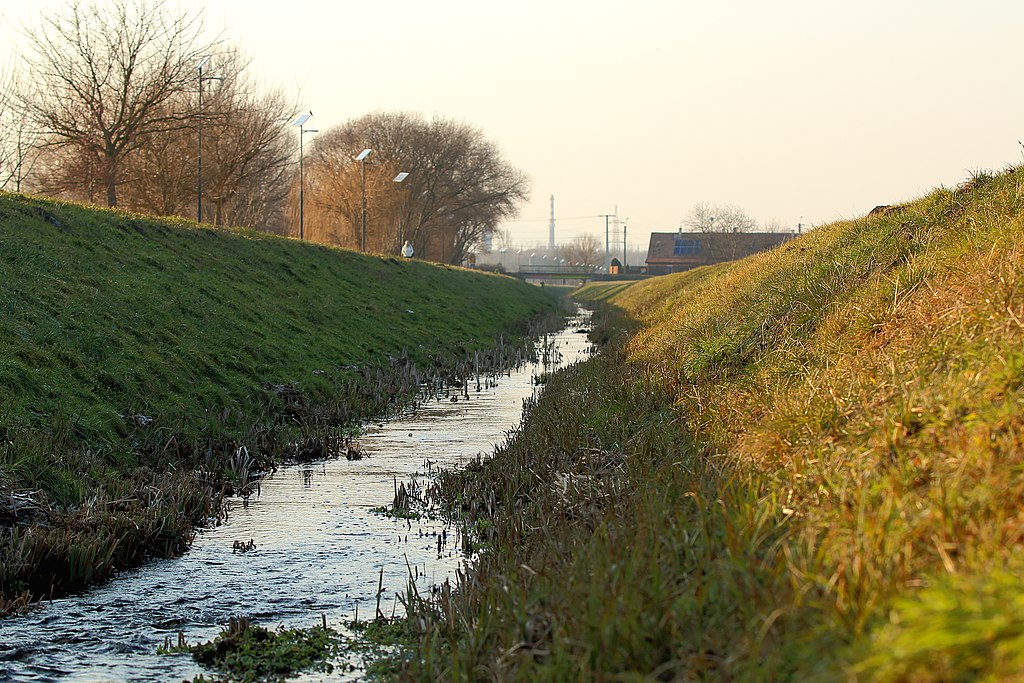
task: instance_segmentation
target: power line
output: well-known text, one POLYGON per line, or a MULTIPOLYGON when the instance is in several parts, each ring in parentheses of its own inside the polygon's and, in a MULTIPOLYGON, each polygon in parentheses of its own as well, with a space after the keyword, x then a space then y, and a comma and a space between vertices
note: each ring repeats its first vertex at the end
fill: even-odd
MULTIPOLYGON (((547 221, 551 218, 550 217, 536 218, 529 218, 509 219, 502 222, 526 222, 547 221)), ((600 218, 600 216, 592 216, 584 216, 568 217, 556 216, 558 221, 573 220, 585 220, 589 219, 600 218)))

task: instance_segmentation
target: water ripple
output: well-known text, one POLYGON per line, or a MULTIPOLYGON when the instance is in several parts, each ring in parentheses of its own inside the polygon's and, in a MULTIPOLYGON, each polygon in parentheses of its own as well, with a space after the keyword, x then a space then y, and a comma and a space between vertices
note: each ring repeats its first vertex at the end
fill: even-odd
MULTIPOLYGON (((395 482, 422 471, 425 462, 453 466, 487 452, 520 420, 523 400, 533 394, 532 377, 543 368, 529 367, 500 379, 497 387, 470 393, 470 400, 424 405, 417 413, 369 430, 359 441, 366 458, 356 461, 341 460, 281 468, 261 483, 261 493, 246 504, 232 503, 228 523, 199 531, 192 549, 180 558, 155 560, 139 568, 123 572, 108 584, 81 595, 50 601, 25 615, 0 620, 0 680, 18 682, 72 681, 86 683, 113 681, 159 682, 192 678, 202 671, 187 655, 159 656, 154 653, 167 636, 176 644, 179 630, 190 643, 213 638, 231 615, 243 614, 269 627, 315 625, 323 612, 333 626, 358 614, 372 616, 381 568, 385 571, 381 610, 390 613, 409 578, 407 566, 418 568, 417 586, 421 593, 453 576, 463 557, 450 547, 439 556, 436 537, 444 531, 450 540, 459 536, 439 522, 395 520, 370 513, 370 508, 391 502, 395 482), (233 552, 234 541, 253 542, 256 549, 243 553, 233 552)), ((555 340, 565 358, 580 359, 588 343, 583 335, 564 333, 555 340)), ((299 680, 352 680, 340 670, 335 676, 304 677, 299 680)))

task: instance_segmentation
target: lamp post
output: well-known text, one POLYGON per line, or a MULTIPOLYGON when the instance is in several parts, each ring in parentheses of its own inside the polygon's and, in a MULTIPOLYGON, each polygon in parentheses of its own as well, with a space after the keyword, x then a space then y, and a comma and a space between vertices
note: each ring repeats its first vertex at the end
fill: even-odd
MULTIPOLYGON (((404 246, 404 225, 403 221, 404 215, 400 215, 399 218, 399 235, 398 246, 400 253, 404 246)), ((409 176, 409 172, 400 172, 391 180, 395 183, 400 184, 409 176)), ((403 204, 403 214, 405 211, 404 202, 403 204)))
POLYGON ((354 158, 361 163, 361 194, 362 198, 361 205, 361 251, 366 252, 366 201, 365 178, 365 172, 366 158, 372 153, 372 149, 365 149, 354 158))
POLYGON ((319 131, 315 129, 305 129, 304 124, 312 116, 311 111, 309 113, 300 115, 291 125, 300 129, 300 210, 299 233, 300 241, 304 239, 304 135, 308 133, 314 133, 319 131))
POLYGON ((202 183, 203 175, 202 171, 203 143, 203 132, 202 128, 203 114, 203 85, 205 81, 217 80, 222 81, 223 77, 213 76, 203 76, 203 69, 211 59, 211 55, 205 55, 196 66, 198 74, 198 107, 197 130, 198 143, 197 170, 197 222, 202 222, 202 183))

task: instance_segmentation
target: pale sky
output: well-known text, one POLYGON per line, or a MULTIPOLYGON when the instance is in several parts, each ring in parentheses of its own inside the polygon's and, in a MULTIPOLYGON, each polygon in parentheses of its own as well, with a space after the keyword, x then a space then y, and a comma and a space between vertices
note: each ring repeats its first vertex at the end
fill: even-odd
MULTIPOLYGON (((1024 3, 1019 0, 775 0, 673 1, 537 0, 390 0, 383 2, 224 0, 169 0, 169 5, 204 10, 207 28, 251 53, 254 68, 266 82, 298 95, 320 131, 373 111, 403 110, 459 119, 482 129, 512 163, 532 177, 532 198, 511 228, 516 243, 546 242, 550 194, 556 195, 557 241, 585 232, 603 235, 605 212, 629 219, 630 246, 646 244, 649 231, 673 231, 697 201, 737 204, 759 221, 812 225, 864 214, 876 205, 912 199, 939 185, 955 186, 976 169, 997 169, 1024 160, 1018 140, 1024 138, 1024 77, 1020 72, 1024 3)), ((41 11, 63 4, 62 0, 0 1, 0 59, 17 40, 16 26, 36 23, 41 11)))

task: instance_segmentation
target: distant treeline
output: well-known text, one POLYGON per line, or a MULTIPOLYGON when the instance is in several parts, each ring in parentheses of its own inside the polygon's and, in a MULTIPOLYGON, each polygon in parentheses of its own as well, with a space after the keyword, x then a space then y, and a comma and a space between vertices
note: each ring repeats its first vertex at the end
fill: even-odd
POLYGON ((406 239, 413 244, 417 257, 457 264, 528 196, 526 175, 509 165, 481 130, 442 117, 429 121, 410 113, 372 114, 299 141, 314 129, 294 125, 301 105, 278 88, 262 86, 248 68, 250 59, 242 48, 206 36, 201 15, 174 12, 161 0, 94 1, 87 3, 68 2, 62 10, 41 16, 37 26, 27 29, 24 53, 0 77, 0 189, 31 192, 153 214, 197 218, 212 224, 248 227, 299 237, 301 212, 304 238, 349 248, 396 253, 406 239), (362 160, 355 159, 365 148, 373 151, 362 160))

